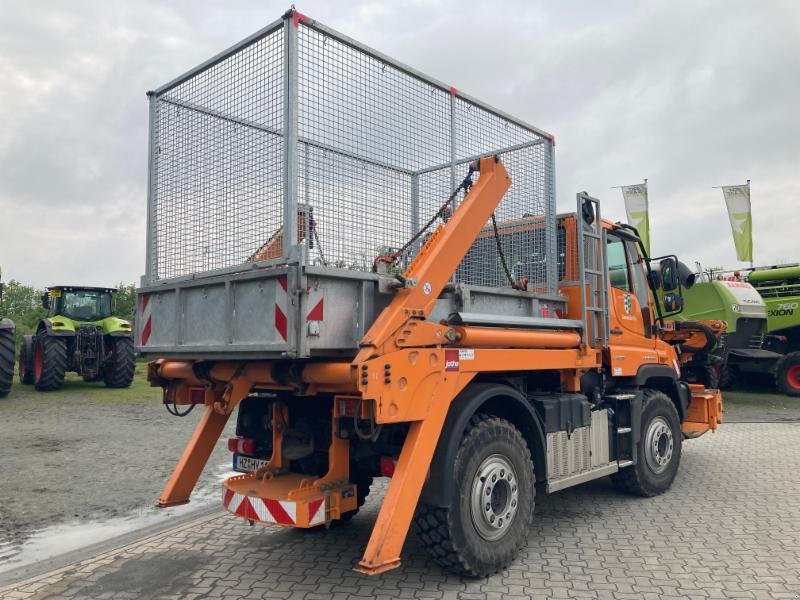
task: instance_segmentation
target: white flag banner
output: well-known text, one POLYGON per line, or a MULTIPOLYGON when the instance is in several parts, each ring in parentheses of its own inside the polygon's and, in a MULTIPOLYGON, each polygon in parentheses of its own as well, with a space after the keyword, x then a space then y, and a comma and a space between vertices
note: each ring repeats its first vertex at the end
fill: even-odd
POLYGON ((728 212, 738 260, 752 262, 752 223, 750 193, 749 181, 746 185, 724 186, 722 188, 728 212))
POLYGON ((621 187, 627 215, 628 223, 637 229, 644 246, 649 255, 650 252, 649 225, 649 209, 648 202, 647 183, 640 184, 621 187))

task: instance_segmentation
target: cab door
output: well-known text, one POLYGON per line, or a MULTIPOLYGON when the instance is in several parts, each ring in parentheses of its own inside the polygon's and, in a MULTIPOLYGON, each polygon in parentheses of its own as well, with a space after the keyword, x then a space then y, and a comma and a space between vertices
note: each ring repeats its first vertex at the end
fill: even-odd
POLYGON ((606 246, 609 289, 609 360, 612 376, 634 376, 642 364, 658 362, 652 328, 653 317, 644 267, 633 242, 625 239, 612 231, 607 231, 606 236, 606 246))

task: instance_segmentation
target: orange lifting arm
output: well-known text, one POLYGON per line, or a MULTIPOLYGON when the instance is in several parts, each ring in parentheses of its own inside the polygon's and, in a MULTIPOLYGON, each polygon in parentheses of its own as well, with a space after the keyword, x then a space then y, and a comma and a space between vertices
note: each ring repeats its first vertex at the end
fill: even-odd
POLYGON ((362 339, 362 349, 353 364, 358 364, 375 355, 406 322, 410 317, 425 318, 429 314, 442 290, 489 219, 511 184, 510 176, 497 156, 483 157, 478 162, 479 178, 445 226, 439 226, 425 243, 416 257, 404 274, 405 279, 416 279, 416 286, 400 289, 388 307, 384 309, 362 339))

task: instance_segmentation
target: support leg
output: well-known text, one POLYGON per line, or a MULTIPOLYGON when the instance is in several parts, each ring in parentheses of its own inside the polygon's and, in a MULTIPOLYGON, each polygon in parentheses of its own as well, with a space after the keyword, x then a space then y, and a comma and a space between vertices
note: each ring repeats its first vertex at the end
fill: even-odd
POLYGON ((229 414, 221 414, 215 411, 212 405, 207 405, 203 416, 198 424, 177 465, 157 502, 157 507, 165 507, 187 503, 190 495, 218 440, 229 418, 229 414))
POLYGON ((424 420, 412 423, 402 449, 396 469, 393 475, 364 555, 356 571, 371 575, 390 570, 399 566, 402 547, 407 535, 430 465, 451 401, 472 377, 465 377, 455 385, 446 385, 435 393, 429 413, 424 420))

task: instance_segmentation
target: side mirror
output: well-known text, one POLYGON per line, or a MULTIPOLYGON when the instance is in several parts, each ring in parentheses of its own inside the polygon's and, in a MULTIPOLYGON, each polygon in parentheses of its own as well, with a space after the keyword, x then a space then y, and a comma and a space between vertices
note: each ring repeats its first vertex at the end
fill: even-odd
POLYGON ((593 205, 591 200, 587 198, 583 198, 581 206, 581 215, 582 219, 586 225, 592 225, 595 220, 595 213, 593 205))
POLYGON ((676 259, 672 257, 668 257, 661 260, 659 264, 662 283, 662 288, 664 292, 672 292, 678 289, 679 285, 679 281, 678 264, 676 259))
POLYGON ((664 307, 668 313, 678 313, 682 311, 684 305, 684 301, 682 296, 678 294, 667 294, 664 298, 664 307))
POLYGON ((41 297, 41 301, 42 305, 43 308, 48 309, 50 308, 50 297, 48 293, 44 293, 41 297))

